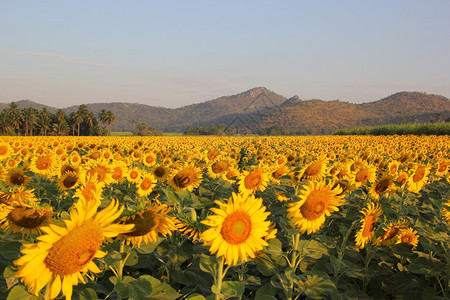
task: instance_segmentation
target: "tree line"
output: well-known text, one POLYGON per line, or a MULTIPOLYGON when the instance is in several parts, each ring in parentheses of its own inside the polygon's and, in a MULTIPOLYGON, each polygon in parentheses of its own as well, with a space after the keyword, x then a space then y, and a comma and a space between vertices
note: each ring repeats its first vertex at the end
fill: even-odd
POLYGON ((67 114, 62 109, 58 109, 55 113, 50 112, 45 107, 39 110, 32 107, 28 107, 20 109, 15 102, 11 102, 8 106, 0 112, 0 131, 2 135, 11 135, 32 136, 40 135, 44 136, 51 135, 61 136, 68 135, 76 136, 103 135, 110 135, 110 126, 116 122, 116 116, 109 110, 102 109, 96 116, 93 112, 88 110, 87 105, 80 105, 77 111, 67 114))

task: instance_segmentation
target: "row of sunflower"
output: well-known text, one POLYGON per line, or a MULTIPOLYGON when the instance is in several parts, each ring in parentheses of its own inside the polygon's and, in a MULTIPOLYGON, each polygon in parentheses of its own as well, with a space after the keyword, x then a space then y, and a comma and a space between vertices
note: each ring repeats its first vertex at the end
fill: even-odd
POLYGON ((448 251, 450 210, 448 137, 391 136, 387 137, 354 136, 324 137, 95 137, 3 137, 0 141, 0 264, 3 275, 0 279, 0 295, 13 299, 32 296, 52 299, 60 297, 86 299, 108 298, 196 299, 215 298, 267 299, 320 298, 444 298, 449 296, 449 262, 448 251))

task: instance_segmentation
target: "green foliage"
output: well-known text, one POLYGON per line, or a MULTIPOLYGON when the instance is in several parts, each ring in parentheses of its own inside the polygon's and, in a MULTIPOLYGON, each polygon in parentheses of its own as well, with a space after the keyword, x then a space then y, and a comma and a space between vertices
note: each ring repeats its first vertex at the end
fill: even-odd
POLYGON ((360 127, 347 129, 343 129, 339 130, 334 133, 336 135, 450 135, 450 122, 446 122, 442 123, 425 123, 403 124, 399 124, 383 125, 372 127, 360 127))

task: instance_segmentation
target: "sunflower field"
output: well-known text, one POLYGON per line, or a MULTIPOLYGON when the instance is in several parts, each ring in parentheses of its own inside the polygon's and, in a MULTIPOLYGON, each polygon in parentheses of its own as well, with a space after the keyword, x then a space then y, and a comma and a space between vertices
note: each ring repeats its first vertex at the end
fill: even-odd
POLYGON ((0 299, 260 299, 450 299, 450 176, 449 136, 410 136, 237 137, 0 137, 0 299))

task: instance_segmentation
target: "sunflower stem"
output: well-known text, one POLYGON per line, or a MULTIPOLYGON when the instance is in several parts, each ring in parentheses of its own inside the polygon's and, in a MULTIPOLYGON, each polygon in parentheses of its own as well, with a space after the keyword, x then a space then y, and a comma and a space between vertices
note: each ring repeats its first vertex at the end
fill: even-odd
POLYGON ((218 268, 216 282, 217 287, 218 291, 215 296, 215 298, 216 300, 220 300, 222 299, 221 288, 223 279, 229 267, 226 268, 225 273, 223 268, 224 266, 224 256, 221 256, 219 259, 218 264, 218 268))

